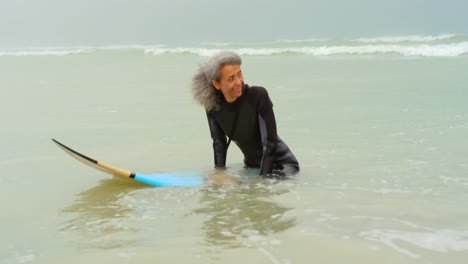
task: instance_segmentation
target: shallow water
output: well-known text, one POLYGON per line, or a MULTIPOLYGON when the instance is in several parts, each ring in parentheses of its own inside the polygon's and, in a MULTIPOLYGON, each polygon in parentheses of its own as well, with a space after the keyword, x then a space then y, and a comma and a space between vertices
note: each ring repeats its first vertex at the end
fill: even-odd
POLYGON ((356 259, 361 263, 464 263, 468 255, 468 231, 466 203, 468 196, 468 118, 466 69, 468 65, 466 56, 451 58, 404 57, 397 55, 348 55, 325 57, 297 55, 245 56, 243 68, 247 84, 266 86, 273 101, 280 136, 287 142, 301 163, 301 173, 296 178, 284 181, 255 179, 256 170, 243 170, 241 153, 234 145, 228 152, 229 173, 243 180, 241 185, 218 187, 206 185, 193 188, 151 188, 129 181, 117 179, 87 167, 66 155, 49 140, 54 138, 87 155, 120 167, 144 173, 180 171, 191 171, 206 175, 212 171, 212 149, 205 115, 202 109, 191 101, 189 87, 191 75, 206 58, 188 54, 151 54, 107 51, 63 56, 0 56, 0 80, 1 98, 0 163, 3 173, 0 177, 1 235, 0 263, 112 262, 117 263, 152 263, 156 260, 192 263, 236 263, 247 260, 253 263, 297 263, 314 262, 341 263, 356 259))

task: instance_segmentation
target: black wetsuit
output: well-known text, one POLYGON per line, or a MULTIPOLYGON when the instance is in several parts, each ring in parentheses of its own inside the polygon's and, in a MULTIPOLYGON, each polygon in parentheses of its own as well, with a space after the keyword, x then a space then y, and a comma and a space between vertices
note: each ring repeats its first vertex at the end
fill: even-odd
POLYGON ((214 159, 215 167, 225 167, 228 144, 226 137, 227 135, 238 146, 244 155, 244 164, 249 167, 260 168, 260 175, 268 176, 272 175, 274 176, 293 175, 299 171, 299 165, 297 160, 286 144, 281 140, 277 134, 276 123, 271 101, 265 88, 254 86, 251 87, 245 84, 243 88, 242 95, 232 103, 228 103, 220 91, 220 101, 218 110, 207 112, 207 116, 212 139, 213 139, 214 159), (234 123, 236 123, 234 130, 233 129, 234 123))

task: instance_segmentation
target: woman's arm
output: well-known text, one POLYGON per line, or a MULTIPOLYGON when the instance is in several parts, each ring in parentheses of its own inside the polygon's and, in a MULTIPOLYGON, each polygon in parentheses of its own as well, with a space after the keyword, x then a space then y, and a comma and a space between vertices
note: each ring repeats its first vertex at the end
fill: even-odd
POLYGON ((213 114, 207 111, 207 116, 211 137, 213 140, 214 159, 214 163, 216 168, 220 168, 225 167, 226 162, 227 150, 227 143, 226 136, 223 130, 215 119, 213 114))
POLYGON ((275 116, 273 110, 273 105, 270 99, 266 89, 262 87, 259 91, 259 98, 257 106, 257 110, 259 117, 259 123, 261 136, 262 140, 263 150, 263 154, 261 166, 260 171, 260 175, 267 175, 272 173, 273 167, 276 157, 276 151, 278 138, 277 134, 277 130, 275 116))

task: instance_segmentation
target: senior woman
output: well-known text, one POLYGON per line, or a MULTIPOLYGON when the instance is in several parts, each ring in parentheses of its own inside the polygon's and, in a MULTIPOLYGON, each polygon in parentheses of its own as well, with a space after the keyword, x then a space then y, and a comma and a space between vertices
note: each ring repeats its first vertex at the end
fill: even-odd
POLYGON ((247 167, 260 168, 260 175, 270 177, 279 177, 293 175, 299 171, 299 163, 285 142, 278 137, 275 116, 273 110, 273 105, 265 88, 258 86, 250 86, 244 83, 241 67, 242 62, 240 56, 233 52, 223 51, 214 55, 203 65, 199 69, 192 79, 192 91, 194 100, 203 105, 206 111, 211 137, 213 141, 214 159, 215 168, 224 168, 226 164, 227 150, 232 140, 240 149, 244 156, 244 163, 247 167))

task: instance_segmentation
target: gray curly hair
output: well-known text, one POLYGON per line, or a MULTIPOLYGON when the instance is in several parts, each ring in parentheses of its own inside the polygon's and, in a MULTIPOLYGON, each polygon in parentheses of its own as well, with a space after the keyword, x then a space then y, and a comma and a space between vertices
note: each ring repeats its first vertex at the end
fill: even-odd
POLYGON ((240 57, 237 53, 230 51, 221 51, 212 56, 206 63, 200 66, 197 73, 193 76, 192 81, 192 91, 193 99, 197 102, 204 106, 207 111, 217 110, 220 98, 220 93, 214 88, 212 84, 212 79, 219 82, 221 78, 219 70, 225 65, 241 65, 242 61, 240 57))

